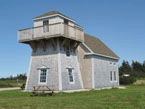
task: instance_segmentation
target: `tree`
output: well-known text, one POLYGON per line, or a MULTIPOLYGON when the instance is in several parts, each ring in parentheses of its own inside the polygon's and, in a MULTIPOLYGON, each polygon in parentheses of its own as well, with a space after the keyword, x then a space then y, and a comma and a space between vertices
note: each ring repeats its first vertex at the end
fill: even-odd
POLYGON ((144 61, 142 66, 143 70, 144 74, 145 72, 145 61, 144 61))
POLYGON ((132 67, 133 71, 139 72, 143 72, 143 65, 140 63, 136 61, 134 61, 136 62, 132 61, 132 67))
POLYGON ((120 76, 125 73, 131 73, 132 71, 132 69, 128 61, 123 60, 122 64, 119 68, 119 74, 120 76))

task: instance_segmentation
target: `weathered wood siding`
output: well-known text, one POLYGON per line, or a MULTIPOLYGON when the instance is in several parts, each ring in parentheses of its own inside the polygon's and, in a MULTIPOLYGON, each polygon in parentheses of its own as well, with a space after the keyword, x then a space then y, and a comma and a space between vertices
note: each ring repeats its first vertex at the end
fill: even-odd
POLYGON ((91 89, 92 87, 92 62, 90 57, 89 56, 85 56, 85 52, 86 53, 88 52, 85 50, 86 49, 82 47, 84 46, 79 46, 78 49, 78 57, 80 68, 81 73, 82 77, 83 85, 84 85, 84 89, 91 89))
POLYGON ((46 51, 44 52, 42 47, 42 43, 39 43, 36 52, 33 51, 32 53, 31 60, 31 64, 29 70, 30 68, 27 80, 26 90, 32 90, 32 86, 36 85, 34 86, 40 85, 39 82, 39 72, 41 71, 37 69, 41 67, 44 65, 48 67, 49 69, 47 71, 47 81, 46 86, 47 84, 50 88, 52 84, 53 85, 54 85, 55 90, 59 90, 58 73, 58 69, 56 68, 58 68, 57 51, 53 49, 52 45, 49 43, 46 44, 46 51))
POLYGON ((118 68, 118 64, 117 60, 103 57, 99 56, 93 56, 94 60, 94 76, 95 88, 101 88, 110 87, 114 87, 119 85, 119 79, 118 68), (117 77, 117 81, 114 81, 114 70, 116 73, 117 77), (113 81, 110 81, 110 71, 112 71, 112 75, 113 81))

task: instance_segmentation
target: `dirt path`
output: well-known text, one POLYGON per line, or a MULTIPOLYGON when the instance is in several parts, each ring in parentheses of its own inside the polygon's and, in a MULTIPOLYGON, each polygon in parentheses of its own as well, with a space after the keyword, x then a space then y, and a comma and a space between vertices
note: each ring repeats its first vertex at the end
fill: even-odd
POLYGON ((12 88, 0 88, 0 91, 11 90, 17 90, 21 88, 19 87, 14 87, 12 88))

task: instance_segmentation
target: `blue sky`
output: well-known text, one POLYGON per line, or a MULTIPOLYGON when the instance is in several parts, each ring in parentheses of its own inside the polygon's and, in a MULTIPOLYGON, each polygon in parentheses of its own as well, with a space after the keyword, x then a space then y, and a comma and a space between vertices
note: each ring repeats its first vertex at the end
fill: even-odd
POLYGON ((100 39, 121 58, 119 62, 121 64, 123 60, 127 60, 131 63, 132 60, 135 60, 141 62, 145 61, 145 0, 4 0, 0 2, 0 77, 7 77, 11 75, 16 75, 16 74, 28 72, 30 58, 31 54, 31 50, 28 45, 22 44, 17 42, 17 31, 20 29, 32 27, 33 23, 32 18, 53 10, 56 10, 76 20, 76 23, 84 27, 84 31, 89 34, 97 37, 100 39))

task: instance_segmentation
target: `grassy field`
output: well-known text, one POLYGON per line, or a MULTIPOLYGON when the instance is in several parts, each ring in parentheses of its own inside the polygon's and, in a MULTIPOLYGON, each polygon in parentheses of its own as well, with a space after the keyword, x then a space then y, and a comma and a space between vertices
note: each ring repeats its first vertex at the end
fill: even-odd
MULTIPOLYGON (((16 79, 11 80, 9 79, 5 80, 0 80, 0 88, 4 88, 13 87, 17 87, 16 81, 17 81, 16 79)), ((23 83, 24 82, 25 84, 26 80, 18 80, 18 82, 19 83, 18 86, 20 87, 23 83)))
POLYGON ((40 96, 34 96, 32 97, 30 92, 21 92, 21 90, 11 91, 1 91, 0 94, 0 108, 12 108, 31 109, 29 108, 36 109, 61 109, 116 109, 120 108, 125 109, 145 109, 145 85, 130 85, 132 86, 127 86, 126 85, 127 89, 113 89, 97 90, 93 90, 84 92, 68 93, 58 93, 53 96, 44 96, 46 97, 40 96))

